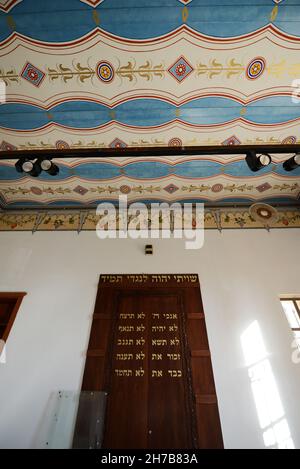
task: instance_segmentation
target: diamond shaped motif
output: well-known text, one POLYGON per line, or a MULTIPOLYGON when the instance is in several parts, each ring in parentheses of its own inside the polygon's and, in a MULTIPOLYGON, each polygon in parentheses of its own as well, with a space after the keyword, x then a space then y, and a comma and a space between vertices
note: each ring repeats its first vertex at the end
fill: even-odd
POLYGON ((237 137, 233 135, 233 136, 230 137, 221 143, 223 145, 240 145, 241 143, 241 142, 237 137))
POLYGON ((80 0, 80 1, 89 5, 90 6, 95 8, 96 7, 102 2, 105 0, 80 0))
POLYGON ((37 87, 39 87, 45 77, 45 73, 33 65, 31 63, 27 62, 24 67, 21 73, 21 77, 28 81, 32 84, 37 87))
POLYGON ((87 189, 82 186, 79 185, 73 189, 73 191, 83 196, 88 192, 88 189, 87 189))
POLYGON ((18 148, 13 145, 3 140, 0 146, 0 151, 13 151, 18 150, 16 149, 18 148))
POLYGON ((23 0, 0 0, 0 10, 6 13, 7 13, 15 6, 23 0))
POLYGON ((172 194, 178 190, 179 188, 175 185, 172 183, 168 185, 169 186, 164 187, 164 190, 170 194, 172 194))
POLYGON ((265 191, 271 188, 272 186, 267 182, 265 183, 264 183, 256 187, 256 188, 260 193, 265 191))
POLYGON ((180 2, 186 5, 187 4, 191 2, 193 0, 179 0, 180 2))
POLYGON ((182 56, 177 59, 177 60, 168 70, 168 71, 180 84, 194 69, 183 56, 182 56))
POLYGON ((121 140, 117 138, 115 138, 109 145, 109 147, 114 148, 123 148, 127 147, 127 144, 121 140))

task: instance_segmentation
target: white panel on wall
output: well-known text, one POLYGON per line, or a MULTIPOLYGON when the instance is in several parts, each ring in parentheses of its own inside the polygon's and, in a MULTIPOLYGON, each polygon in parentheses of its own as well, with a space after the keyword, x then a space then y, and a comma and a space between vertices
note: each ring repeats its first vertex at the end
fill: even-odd
MULTIPOLYGON (((281 293, 300 293, 300 268, 299 230, 259 230, 206 231, 204 247, 198 251, 186 251, 182 240, 153 240, 154 256, 144 256, 145 240, 99 240, 93 232, 83 232, 78 236, 75 232, 0 233, 0 291, 27 291, 7 343, 6 364, 0 364, 0 448, 20 448, 45 447, 53 398, 59 391, 75 393, 80 390, 85 358, 98 281, 100 273, 199 273, 217 390, 224 441, 226 448, 261 448, 293 444, 300 449, 300 407, 298 403, 300 384, 300 365, 292 362, 292 336, 278 298, 281 293), (265 396, 269 396, 267 412, 262 413, 265 396), (261 354, 251 354, 251 343, 261 354)), ((66 447, 69 436, 65 435, 66 447)))

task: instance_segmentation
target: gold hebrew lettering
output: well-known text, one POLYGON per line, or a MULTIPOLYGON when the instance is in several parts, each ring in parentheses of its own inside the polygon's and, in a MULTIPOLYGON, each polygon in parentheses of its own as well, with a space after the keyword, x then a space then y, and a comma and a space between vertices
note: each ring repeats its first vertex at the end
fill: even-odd
POLYGON ((170 278, 170 275, 162 275, 161 277, 163 282, 167 282, 170 278))
POLYGON ((152 353, 152 360, 162 360, 162 354, 152 353))
POLYGON ((133 313, 120 313, 120 319, 133 319, 135 318, 135 314, 133 313))
POLYGON ((179 345, 180 342, 178 338, 174 338, 176 339, 170 339, 170 345, 172 346, 179 345))
POLYGON ((161 346, 167 345, 167 340, 165 339, 152 339, 152 345, 161 346))
POLYGON ((165 319, 169 320, 172 319, 177 319, 177 313, 164 313, 163 315, 165 319))
POLYGON ((141 366, 139 369, 135 370, 135 375, 136 377, 140 377, 144 376, 145 372, 143 368, 141 366))
POLYGON ((140 339, 136 339, 136 345, 142 345, 142 347, 145 343, 145 339, 143 338, 138 338, 140 339))
POLYGON ((116 359, 119 360, 132 360, 133 358, 133 354, 129 353, 125 353, 121 354, 117 354, 116 359))
POLYGON ((116 369, 114 370, 116 375, 119 376, 123 376, 127 377, 132 376, 133 372, 131 369, 116 369))
POLYGON ((177 376, 178 378, 182 377, 182 371, 180 370, 168 370, 168 374, 172 377, 176 378, 177 376))
POLYGON ((174 354, 168 353, 167 356, 169 359, 170 360, 180 360, 181 358, 180 354, 174 354))
POLYGON ((157 326, 152 326, 151 328, 152 332, 163 332, 167 329, 166 328, 165 326, 159 326, 155 325, 157 326))
POLYGON ((122 346, 127 346, 127 345, 129 346, 134 344, 134 343, 133 339, 119 339, 118 338, 117 345, 122 346))
POLYGON ((152 370, 152 372, 151 376, 154 377, 162 377, 163 373, 163 371, 161 370, 152 370))
POLYGON ((134 326, 119 326, 118 329, 121 332, 133 332, 134 330, 134 326))

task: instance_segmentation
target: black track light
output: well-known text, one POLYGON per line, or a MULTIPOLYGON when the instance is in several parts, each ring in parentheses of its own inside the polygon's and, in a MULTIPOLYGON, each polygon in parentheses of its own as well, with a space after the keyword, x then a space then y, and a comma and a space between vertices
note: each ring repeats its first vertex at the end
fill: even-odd
POLYGON ((18 160, 15 164, 16 171, 20 173, 25 173, 33 177, 38 177, 43 170, 52 176, 56 176, 59 172, 58 166, 53 163, 50 158, 44 158, 32 159, 23 157, 18 160))
POLYGON ((17 172, 22 173, 23 171, 23 163, 24 163, 26 159, 24 158, 22 158, 18 160, 15 164, 15 168, 17 172))
POLYGON ((246 160, 247 164, 251 171, 255 172, 269 165, 272 161, 270 155, 266 153, 261 155, 257 156, 256 152, 251 150, 246 153, 246 160))
POLYGON ((41 169, 49 174, 49 175, 54 176, 58 174, 59 173, 59 169, 57 165, 56 165, 48 158, 43 158, 40 163, 41 169))
POLYGON ((283 163, 283 168, 287 171, 291 171, 300 167, 300 153, 297 153, 292 157, 287 160, 283 163))
POLYGON ((21 173, 23 172, 33 177, 38 177, 42 170, 41 169, 39 162, 28 158, 20 158, 15 165, 16 170, 21 173))

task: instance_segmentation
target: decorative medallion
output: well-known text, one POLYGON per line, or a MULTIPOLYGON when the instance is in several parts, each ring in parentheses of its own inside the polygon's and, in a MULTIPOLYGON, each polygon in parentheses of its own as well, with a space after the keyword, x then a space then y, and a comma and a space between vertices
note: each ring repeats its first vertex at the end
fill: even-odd
POLYGON ((18 148, 13 145, 3 140, 0 146, 0 151, 13 151, 18 150, 16 149, 18 148))
POLYGON ((126 185, 122 185, 121 187, 120 185, 120 192, 123 194, 128 194, 132 191, 131 190, 130 186, 126 185))
POLYGON ((73 192, 77 193, 83 196, 88 192, 88 189, 85 188, 79 185, 77 186, 73 189, 73 192))
POLYGON ((246 75, 248 79, 256 79, 260 77, 263 73, 265 69, 266 63, 265 59, 261 57, 256 57, 258 58, 253 59, 248 65, 246 69, 246 75))
POLYGON ((275 208, 270 205, 261 203, 257 203, 252 205, 249 209, 250 216, 256 221, 258 221, 262 223, 266 226, 270 226, 273 224, 277 221, 279 216, 278 212, 275 208))
POLYGON ((115 138, 109 145, 110 148, 123 148, 127 147, 127 144, 121 140, 117 138, 115 138))
POLYGON ((241 142, 237 137, 233 135, 233 136, 230 137, 221 143, 223 145, 240 145, 241 143, 241 142))
POLYGON ((264 183, 256 187, 257 191, 261 193, 265 191, 270 189, 272 186, 267 182, 265 183, 264 183))
POLYGON ((35 195, 42 195, 43 193, 43 191, 38 187, 34 186, 30 188, 31 192, 35 195))
POLYGON ((284 140, 283 139, 281 143, 284 144, 295 144, 297 140, 296 136, 290 136, 286 137, 284 140))
POLYGON ((167 185, 169 186, 164 187, 164 190, 170 194, 172 194, 178 190, 179 188, 175 185, 171 183, 172 184, 167 185))
POLYGON ((183 81, 194 69, 182 55, 168 70, 168 71, 179 83, 183 81))
POLYGON ((102 61, 98 63, 96 67, 96 72, 98 77, 102 82, 107 83, 111 82, 113 80, 114 76, 114 69, 112 65, 108 62, 107 62, 102 61))
POLYGON ((168 143, 168 146, 173 147, 181 147, 183 144, 181 139, 176 137, 175 137, 171 139, 170 139, 168 143))
POLYGON ((70 149, 70 147, 68 143, 62 140, 58 140, 57 142, 56 140, 55 147, 60 150, 66 149, 70 149))
POLYGON ((43 72, 35 66, 28 62, 27 62, 24 67, 21 73, 21 77, 23 78, 32 84, 37 87, 39 87, 45 77, 45 73, 43 72))
POLYGON ((219 183, 216 183, 218 184, 214 184, 211 188, 211 191, 215 193, 221 192, 223 189, 223 185, 219 183))

